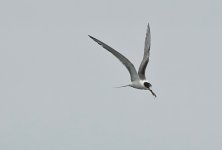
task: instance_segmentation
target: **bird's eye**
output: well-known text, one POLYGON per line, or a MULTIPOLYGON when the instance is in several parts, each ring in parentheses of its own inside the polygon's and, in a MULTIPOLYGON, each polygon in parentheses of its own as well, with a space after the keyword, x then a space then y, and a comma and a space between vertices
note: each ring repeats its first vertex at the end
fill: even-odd
POLYGON ((150 88, 152 85, 150 83, 146 82, 144 82, 144 86, 148 88, 150 88))

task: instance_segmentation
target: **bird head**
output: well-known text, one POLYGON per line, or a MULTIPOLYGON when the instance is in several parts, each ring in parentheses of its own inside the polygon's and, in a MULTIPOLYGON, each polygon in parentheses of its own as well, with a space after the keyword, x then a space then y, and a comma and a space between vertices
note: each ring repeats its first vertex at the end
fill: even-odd
POLYGON ((146 88, 148 89, 152 87, 152 85, 146 81, 143 83, 146 88))
POLYGON ((148 90, 152 93, 153 96, 158 97, 156 95, 151 89, 152 85, 148 82, 146 81, 143 83, 144 85, 147 89, 148 90))

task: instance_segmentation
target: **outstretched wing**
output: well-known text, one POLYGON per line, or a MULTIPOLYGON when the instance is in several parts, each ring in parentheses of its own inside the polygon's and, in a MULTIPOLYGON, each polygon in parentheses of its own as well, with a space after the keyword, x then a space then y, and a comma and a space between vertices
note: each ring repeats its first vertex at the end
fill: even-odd
POLYGON ((143 59, 140 65, 138 72, 138 74, 141 80, 142 78, 142 80, 147 78, 145 76, 145 72, 148 62, 149 62, 150 48, 151 44, 151 41, 150 28, 148 23, 147 29, 146 36, 145 40, 144 53, 143 59))
POLYGON ((139 79, 139 77, 135 68, 133 64, 124 56, 120 53, 115 50, 106 44, 95 38, 89 35, 89 37, 99 44, 100 45, 111 53, 118 58, 127 69, 129 71, 131 79, 131 81, 134 81, 139 79))

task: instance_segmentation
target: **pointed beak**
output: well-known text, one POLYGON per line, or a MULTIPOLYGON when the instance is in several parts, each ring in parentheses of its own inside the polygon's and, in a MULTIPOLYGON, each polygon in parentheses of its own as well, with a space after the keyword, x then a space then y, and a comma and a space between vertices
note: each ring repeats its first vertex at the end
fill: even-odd
POLYGON ((156 97, 157 97, 155 93, 150 89, 149 90, 155 98, 156 97))

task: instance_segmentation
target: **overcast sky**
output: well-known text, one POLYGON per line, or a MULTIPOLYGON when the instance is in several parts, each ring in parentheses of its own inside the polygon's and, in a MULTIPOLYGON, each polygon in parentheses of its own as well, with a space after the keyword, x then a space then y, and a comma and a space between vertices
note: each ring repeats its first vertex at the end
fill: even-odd
POLYGON ((186 0, 182 1, 170 0, 145 0, 141 1, 115 0, 106 1, 102 0, 87 1, 81 0, 40 0, 36 1, 22 0, 18 1, 14 0, 8 1, 1 0, 0 5, 0 101, 0 149, 7 150, 137 150, 222 150, 222 108, 221 86, 222 82, 222 44, 221 40, 222 30, 222 2, 218 0, 186 0), (130 79, 127 69, 113 56, 88 37, 89 34, 103 41, 119 51, 132 61, 137 69, 143 56, 143 50, 146 28, 149 21, 151 29, 151 55, 146 74, 158 97, 154 99, 150 92, 128 88, 117 89, 112 87, 124 85, 130 83, 130 79))

